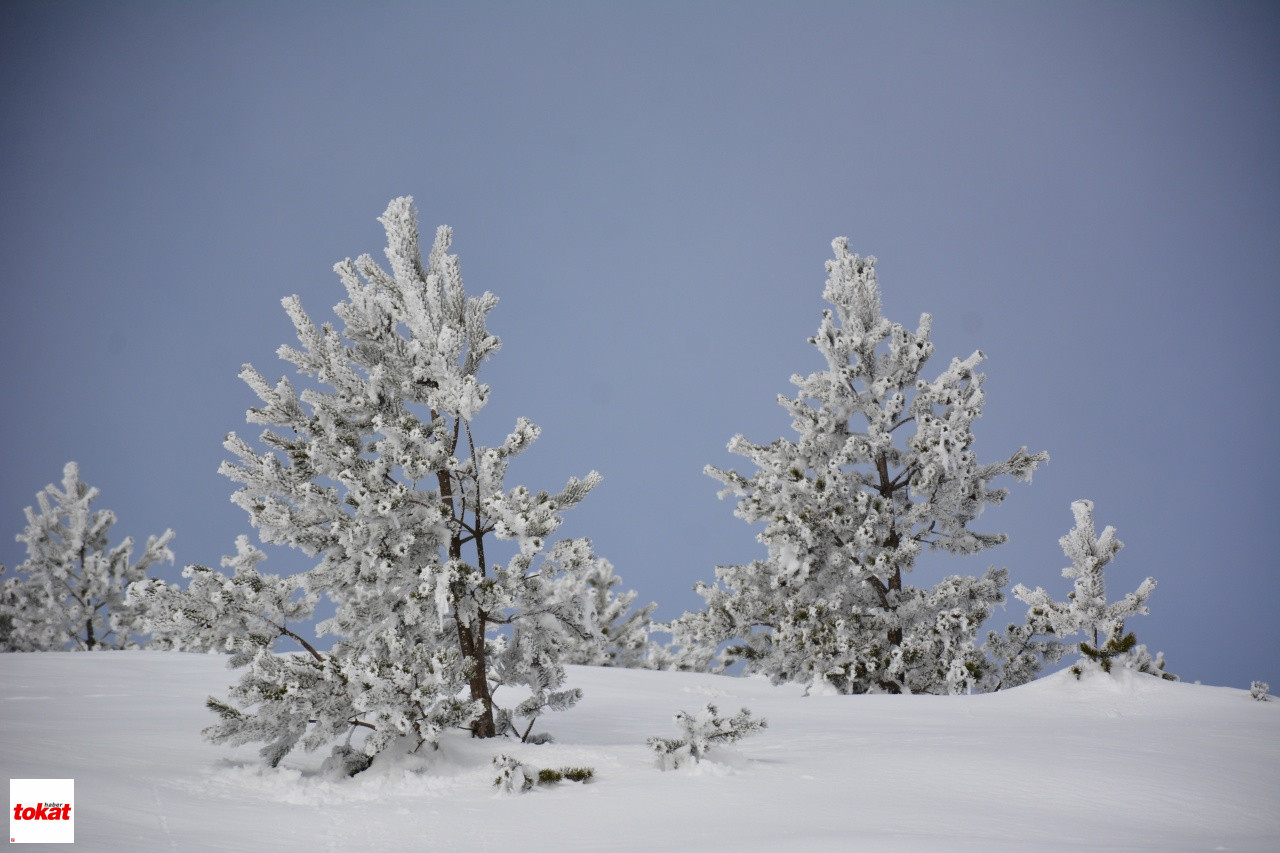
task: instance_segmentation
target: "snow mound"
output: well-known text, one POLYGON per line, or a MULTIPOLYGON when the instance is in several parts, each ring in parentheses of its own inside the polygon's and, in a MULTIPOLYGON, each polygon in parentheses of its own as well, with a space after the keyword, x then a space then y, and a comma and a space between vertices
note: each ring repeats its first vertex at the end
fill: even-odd
POLYGON ((0 761, 11 778, 75 778, 78 848, 103 851, 202 850, 760 850, 918 851, 1189 850, 1275 851, 1280 844, 1280 702, 1254 702, 1247 691, 1176 683, 1127 672, 1077 678, 1065 671, 1005 692, 976 696, 802 696, 802 688, 752 678, 571 667, 571 684, 586 692, 579 706, 543 720, 558 741, 544 746, 446 736, 436 753, 389 755, 355 778, 340 780, 321 772, 325 752, 291 754, 275 769, 262 767, 252 747, 230 750, 203 743, 199 731, 213 721, 202 705, 207 694, 222 695, 233 679, 222 657, 159 652, 0 655, 0 761), (769 721, 768 729, 690 768, 661 773, 644 739, 678 734, 671 716, 678 710, 696 711, 710 701, 729 714, 744 706, 769 721), (538 767, 589 766, 596 774, 588 784, 565 782, 516 797, 496 793, 491 758, 501 752, 538 767))

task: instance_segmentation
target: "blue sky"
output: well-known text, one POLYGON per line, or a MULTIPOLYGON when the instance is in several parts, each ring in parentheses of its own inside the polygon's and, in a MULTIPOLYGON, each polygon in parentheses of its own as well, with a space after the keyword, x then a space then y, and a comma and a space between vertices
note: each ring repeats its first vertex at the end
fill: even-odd
MULTIPOLYGON (((1016 582, 1067 592, 1057 540, 1071 527, 1070 501, 1086 496, 1127 545, 1109 574, 1116 595, 1155 575, 1152 614, 1129 625, 1185 679, 1245 687, 1254 677, 1280 684, 1276 482, 1280 169, 1280 14, 1268 3, 647 3, 449 4, 10 2, 0 6, 0 244, 4 259, 0 468, 0 563, 20 563, 22 511, 71 458, 119 517, 116 533, 140 538, 173 526, 178 562, 215 565, 249 524, 216 469, 254 396, 235 376, 245 361, 273 378, 286 370, 273 351, 293 339, 279 299, 295 292, 318 321, 343 296, 331 264, 383 246, 378 217, 392 196, 415 195, 424 231, 450 223, 468 288, 501 297, 489 325, 505 344, 483 374, 494 390, 477 431, 496 440, 523 414, 544 429, 512 481, 549 489, 594 467, 606 481, 569 519, 565 533, 587 536, 663 619, 699 604, 691 585, 713 577, 714 565, 756 559, 763 550, 701 470, 707 463, 750 470, 723 448, 735 432, 764 443, 791 431, 774 397, 822 362, 805 340, 817 328, 830 239, 847 235, 855 252, 877 255, 886 315, 912 328, 922 310, 934 314, 935 374, 953 357, 984 349, 989 405, 976 427, 978 456, 991 462, 1025 444, 1053 460, 978 527, 1011 534, 1009 543, 972 560, 925 559, 916 581, 1003 564, 1016 582)), ((263 565, 282 574, 307 567, 286 551, 263 565)))

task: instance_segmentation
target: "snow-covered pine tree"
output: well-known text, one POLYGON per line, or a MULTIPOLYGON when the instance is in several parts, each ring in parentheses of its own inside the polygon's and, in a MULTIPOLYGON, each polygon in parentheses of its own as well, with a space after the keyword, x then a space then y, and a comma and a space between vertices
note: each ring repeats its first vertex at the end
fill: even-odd
POLYGON ((260 572, 257 566, 267 555, 251 544, 248 536, 242 535, 236 538, 237 555, 222 558, 221 565, 233 571, 229 577, 203 565, 187 565, 182 572, 188 583, 185 588, 153 581, 137 590, 135 597, 146 600, 151 618, 148 626, 158 644, 188 652, 225 652, 232 655, 231 666, 240 667, 250 664, 262 649, 271 649, 277 639, 287 638, 315 657, 319 654, 305 637, 297 633, 303 623, 312 618, 320 596, 303 590, 303 575, 281 577, 260 572))
POLYGON ((1004 542, 1006 535, 974 532, 967 527, 986 506, 1001 503, 1008 491, 988 484, 1004 474, 1026 481, 1047 455, 1020 449, 1002 462, 980 465, 973 450, 972 423, 983 411, 981 352, 953 362, 932 382, 920 377, 931 354, 930 317, 924 314, 915 333, 883 317, 873 258, 850 254, 845 238, 835 240, 824 295, 830 305, 812 342, 823 356, 827 367, 806 377, 794 376, 796 398, 779 397, 799 438, 758 445, 736 435, 728 449, 750 459, 757 469, 751 477, 709 466, 706 471, 726 485, 720 496, 738 496, 736 516, 765 526, 759 537, 768 550, 766 558, 744 565, 718 567, 716 585, 699 584, 706 609, 686 615, 671 625, 678 644, 706 651, 725 640, 735 640, 720 657, 722 667, 743 659, 748 671, 843 692, 958 692, 979 684, 988 661, 974 643, 979 625, 1003 599, 1004 570, 991 569, 983 578, 953 576, 931 589, 918 589, 903 582, 923 548, 968 555, 1004 542))
POLYGON ((37 494, 39 511, 27 506, 25 531, 16 538, 26 545, 27 559, 16 568, 16 576, 5 581, 0 591, 0 649, 7 651, 92 650, 138 648, 148 622, 144 603, 129 595, 133 586, 144 583, 149 566, 174 557, 168 546, 174 531, 149 537, 139 559, 132 560, 134 541, 130 536, 114 547, 109 544, 110 529, 117 519, 110 510, 93 510, 90 505, 100 492, 81 481, 76 462, 68 462, 64 467, 61 488, 51 484, 37 494))
POLYGON ((564 663, 595 666, 638 668, 647 666, 651 645, 650 640, 651 616, 656 607, 656 602, 629 610, 637 595, 636 591, 616 592, 622 581, 608 560, 599 557, 584 571, 564 573, 553 579, 548 601, 561 616, 567 643, 562 659, 564 663))
POLYGON ((750 709, 742 708, 738 714, 730 718, 720 718, 718 708, 709 702, 702 710, 692 713, 681 710, 672 717, 683 736, 678 738, 650 737, 646 743, 657 753, 659 770, 675 769, 687 763, 688 758, 693 758, 694 763, 700 763, 712 747, 722 744, 732 744, 769 726, 765 718, 753 718, 750 709))
POLYGON ((512 719, 570 706, 581 692, 563 688, 564 615, 548 604, 556 577, 590 570, 598 562, 587 540, 568 540, 548 549, 545 541, 601 478, 594 471, 553 493, 503 485, 509 461, 533 443, 540 430, 523 417, 503 443, 489 448, 475 443, 470 424, 485 405, 490 389, 476 378, 480 366, 500 345, 485 325, 497 297, 466 295, 448 227, 438 229, 430 254, 422 259, 411 198, 393 200, 383 215, 390 272, 366 255, 334 266, 348 294, 334 309, 344 326, 315 326, 295 296, 283 300, 301 345, 278 350, 313 386, 299 392, 286 377, 273 386, 250 364, 240 374, 263 402, 247 414, 249 422, 264 425, 262 453, 233 433, 225 445, 237 459, 220 470, 240 486, 233 496, 267 543, 295 548, 319 563, 287 580, 257 573, 258 554, 241 544, 234 579, 193 576, 192 593, 202 598, 184 607, 191 627, 221 621, 239 626, 230 638, 204 627, 205 639, 237 647, 247 669, 230 702, 210 701, 222 720, 207 732, 214 741, 265 741, 264 756, 274 764, 300 741, 308 750, 361 728, 369 734, 361 748, 372 756, 402 736, 412 748, 435 743, 444 728, 465 725, 479 738, 514 730, 512 719), (302 640, 285 622, 309 617, 311 604, 321 594, 332 600, 337 612, 317 629, 338 638, 327 652, 308 642, 299 654, 273 655, 274 638, 302 640), (525 685, 533 695, 510 713, 495 706, 494 691, 501 685, 525 685), (506 563, 494 562, 494 539, 518 545, 506 563))
POLYGON ((977 685, 978 692, 993 692, 1027 683, 1038 677, 1045 667, 1056 663, 1070 651, 1070 646, 1060 641, 1055 634, 1046 611, 1038 607, 1030 607, 1022 624, 1008 624, 1003 632, 989 631, 984 649, 989 661, 984 677, 977 685))
POLYGON ((1054 601, 1042 587, 1031 590, 1019 583, 1012 591, 1015 597, 1026 604, 1047 632, 1063 639, 1082 632, 1086 638, 1077 645, 1083 660, 1071 668, 1079 675, 1088 660, 1109 673, 1115 664, 1174 681, 1177 677, 1165 671, 1162 653, 1153 659, 1145 646, 1137 644, 1135 634, 1125 632, 1124 623, 1131 616, 1149 613, 1146 604, 1157 583, 1149 576, 1136 589, 1117 602, 1107 602, 1105 569, 1123 546, 1113 527, 1107 526, 1100 535, 1096 534, 1091 500, 1078 500, 1071 505, 1076 524, 1059 542, 1072 565, 1062 570, 1062 576, 1075 582, 1066 602, 1054 601))

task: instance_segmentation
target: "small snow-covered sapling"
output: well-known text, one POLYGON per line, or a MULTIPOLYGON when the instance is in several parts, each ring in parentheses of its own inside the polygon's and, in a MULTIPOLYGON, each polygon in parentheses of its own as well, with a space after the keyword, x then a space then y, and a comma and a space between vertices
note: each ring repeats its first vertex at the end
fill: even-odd
POLYGON ((712 746, 719 743, 733 743, 768 726, 765 718, 753 719, 750 710, 745 707, 733 718, 721 718, 715 705, 708 703, 704 709, 694 714, 681 710, 674 715, 674 720, 682 732, 683 737, 673 738, 652 737, 646 742, 657 754, 659 768, 665 770, 677 768, 692 758, 695 763, 699 763, 712 746))

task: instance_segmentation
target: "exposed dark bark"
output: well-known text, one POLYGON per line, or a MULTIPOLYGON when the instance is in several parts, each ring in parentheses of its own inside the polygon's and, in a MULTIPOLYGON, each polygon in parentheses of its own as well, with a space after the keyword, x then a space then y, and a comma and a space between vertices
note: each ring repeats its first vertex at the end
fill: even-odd
MULTIPOLYGON (((485 648, 486 616, 482 611, 469 623, 462 618, 459 609, 465 590, 455 588, 454 593, 455 622, 459 641, 459 649, 465 661, 470 663, 469 687, 471 699, 481 703, 481 713, 471 724, 472 737, 480 738, 493 737, 497 734, 493 711, 493 702, 488 682, 485 648)), ((453 485, 448 472, 441 470, 437 474, 441 498, 451 518, 456 518, 453 485)), ((451 560, 462 560, 463 528, 462 521, 458 519, 459 523, 450 540, 449 553, 451 560)), ((480 570, 485 571, 479 532, 472 535, 481 559, 480 570)), ((458 436, 457 423, 455 425, 455 446, 458 436)))
MULTIPOLYGON (((889 501, 896 490, 905 486, 910 478, 900 476, 896 479, 890 477, 886 456, 882 455, 877 458, 877 472, 879 476, 878 492, 889 501)), ((881 597, 887 610, 891 612, 896 610, 896 603, 890 593, 902 591, 902 573, 900 565, 895 567, 886 588, 881 588, 881 597)), ((887 638, 888 645, 892 648, 901 647, 904 638, 902 628, 896 625, 888 630, 887 638)), ((883 546, 890 551, 896 549, 901 543, 900 533, 893 526, 883 546)), ((899 693, 900 689, 896 682, 881 681, 879 686, 891 693, 899 693)))
POLYGON ((483 738, 495 737, 497 733, 493 712, 493 703, 488 683, 484 647, 484 620, 480 616, 471 626, 456 618, 460 647, 463 657, 472 664, 469 682, 471 699, 482 703, 481 713, 471 724, 472 737, 483 738))
POLYGON ((276 625, 282 636, 288 636, 297 642, 319 663, 324 664, 324 658, 307 640, 283 625, 276 625))

